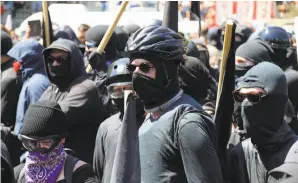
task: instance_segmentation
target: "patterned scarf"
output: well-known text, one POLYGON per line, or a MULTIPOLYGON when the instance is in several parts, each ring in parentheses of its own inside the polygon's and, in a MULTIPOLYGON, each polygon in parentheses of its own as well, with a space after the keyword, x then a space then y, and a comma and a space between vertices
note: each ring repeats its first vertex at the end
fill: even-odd
POLYGON ((60 144, 50 152, 45 154, 39 153, 41 152, 30 152, 26 159, 25 170, 25 177, 26 183, 55 183, 62 169, 67 155, 65 151, 64 152, 64 148, 63 144, 60 144))

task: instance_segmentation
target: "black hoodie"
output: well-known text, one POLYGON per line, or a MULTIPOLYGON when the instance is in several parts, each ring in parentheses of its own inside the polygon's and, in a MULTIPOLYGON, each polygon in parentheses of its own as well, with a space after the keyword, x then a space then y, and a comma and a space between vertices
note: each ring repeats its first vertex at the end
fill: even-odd
MULTIPOLYGON (((244 141, 233 149, 231 155, 230 160, 231 182, 239 182, 243 183, 248 182, 266 182, 266 176, 267 172, 279 166, 283 163, 288 152, 292 145, 296 142, 298 138, 286 123, 283 121, 285 108, 288 100, 288 95, 287 82, 283 71, 277 66, 268 62, 263 62, 250 69, 241 79, 236 89, 247 88, 263 88, 267 94, 259 103, 255 104, 246 99, 241 103, 241 111, 244 127, 251 138, 244 141)), ((273 180, 277 177, 269 177, 269 179, 273 180)))
POLYGON ((185 64, 180 66, 179 72, 179 76, 180 86, 184 91, 187 94, 191 96, 198 102, 203 105, 204 104, 209 101, 215 101, 215 97, 217 88, 217 85, 215 79, 210 75, 209 71, 203 63, 198 59, 194 57, 189 56, 187 61, 185 64))
MULTIPOLYGON (((63 111, 67 114, 68 120, 68 132, 70 133, 65 144, 65 147, 72 149, 80 159, 90 164, 92 164, 93 153, 97 129, 102 121, 108 116, 99 97, 98 90, 94 82, 88 79, 86 74, 82 55, 79 49, 75 43, 71 41, 63 39, 59 39, 51 44, 48 48, 44 50, 44 57, 48 55, 50 50, 57 49, 67 51, 71 57, 71 69, 69 75, 73 79, 64 86, 62 90, 54 83, 45 91, 40 100, 45 100, 57 102, 59 103, 63 111)), ((47 61, 44 59, 47 73, 51 82, 55 82, 53 78, 50 76, 47 61)))

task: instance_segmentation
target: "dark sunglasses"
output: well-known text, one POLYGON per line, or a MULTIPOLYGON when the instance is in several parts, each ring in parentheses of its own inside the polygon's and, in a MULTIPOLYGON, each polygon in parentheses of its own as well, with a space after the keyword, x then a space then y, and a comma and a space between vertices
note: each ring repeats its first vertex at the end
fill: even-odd
POLYGON ((247 97, 248 101, 249 101, 254 104, 256 104, 260 102, 262 98, 266 97, 267 95, 266 93, 252 94, 242 94, 238 91, 234 91, 233 93, 233 97, 236 103, 237 102, 242 103, 247 97))
POLYGON ((68 60, 68 57, 66 56, 62 56, 58 57, 48 56, 47 58, 47 62, 51 64, 52 63, 55 61, 57 61, 59 63, 64 62, 68 60))
POLYGON ((130 64, 127 65, 127 70, 131 73, 132 73, 137 69, 135 68, 139 67, 142 72, 147 73, 149 72, 151 68, 154 68, 154 66, 149 65, 145 63, 142 63, 138 66, 134 65, 130 64))
POLYGON ((20 135, 20 139, 24 147, 30 152, 37 151, 45 153, 49 152, 57 146, 60 142, 62 138, 60 136, 56 135, 44 137, 40 138, 41 137, 35 138, 29 137, 24 135, 20 135))

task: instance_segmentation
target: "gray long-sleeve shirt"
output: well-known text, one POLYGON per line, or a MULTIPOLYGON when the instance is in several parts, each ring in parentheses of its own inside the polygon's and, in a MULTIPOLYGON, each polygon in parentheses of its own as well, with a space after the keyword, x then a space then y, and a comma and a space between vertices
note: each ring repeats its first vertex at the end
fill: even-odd
POLYGON ((193 99, 187 95, 182 94, 182 96, 167 108, 158 119, 152 119, 149 114, 139 130, 140 151, 141 171, 141 178, 143 183, 151 183, 155 182, 164 183, 182 183, 186 182, 191 183, 214 183, 223 182, 220 166, 215 147, 215 126, 209 115, 204 112, 199 104, 193 99))

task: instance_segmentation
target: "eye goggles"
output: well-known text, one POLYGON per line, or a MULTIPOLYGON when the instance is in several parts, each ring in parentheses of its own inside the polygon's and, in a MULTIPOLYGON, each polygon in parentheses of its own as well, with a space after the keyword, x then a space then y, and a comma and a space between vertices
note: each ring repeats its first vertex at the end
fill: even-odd
POLYGON ((49 56, 47 57, 47 61, 50 65, 51 64, 55 61, 58 61, 56 62, 60 63, 64 62, 68 60, 68 57, 67 56, 63 56, 57 57, 49 56))
POLYGON ((88 49, 95 48, 97 47, 95 44, 87 41, 86 40, 85 45, 88 49))
POLYGON ((247 97, 247 100, 254 104, 256 104, 260 102, 262 98, 266 97, 267 95, 267 93, 251 94, 242 94, 238 91, 234 91, 233 93, 233 97, 236 103, 237 102, 242 103, 247 97))
POLYGON ((124 98, 124 91, 127 90, 132 90, 132 83, 130 82, 126 82, 122 83, 118 83, 112 84, 107 87, 108 91, 109 94, 111 98, 115 99, 124 98))
POLYGON ((56 135, 44 137, 40 137, 36 138, 30 137, 24 135, 20 135, 20 140, 25 148, 30 152, 38 151, 41 152, 45 153, 49 152, 57 146, 60 142, 62 138, 60 136, 56 135))
POLYGON ((141 63, 141 64, 137 66, 137 65, 128 64, 127 66, 127 70, 132 74, 136 69, 138 66, 139 68, 142 72, 147 73, 149 72, 151 68, 154 68, 154 66, 144 63, 141 63))

